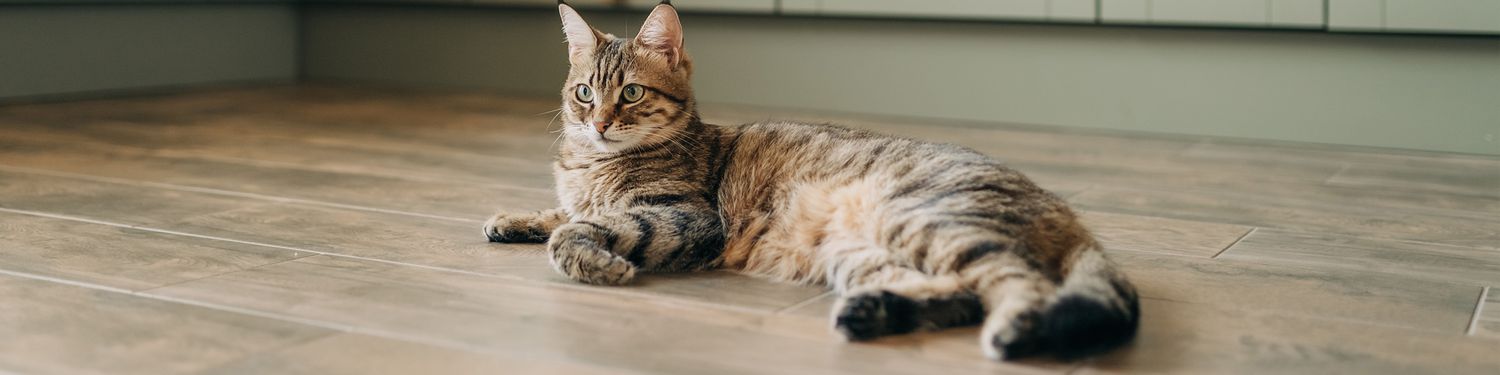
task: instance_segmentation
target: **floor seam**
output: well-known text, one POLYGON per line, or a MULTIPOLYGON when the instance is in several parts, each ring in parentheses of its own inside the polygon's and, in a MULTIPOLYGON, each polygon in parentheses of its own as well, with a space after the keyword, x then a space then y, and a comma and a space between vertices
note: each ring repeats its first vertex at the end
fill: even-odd
POLYGON ((1483 307, 1485 306, 1491 287, 1485 285, 1482 289, 1478 299, 1470 322, 1466 330, 1465 334, 1469 336, 1476 335, 1479 321, 1480 321, 1483 311, 1483 307))
POLYGON ((773 312, 774 315, 781 315, 787 312, 809 305, 822 298, 836 294, 832 291, 827 291, 798 302, 794 304, 778 309, 773 312))
POLYGON ((1235 246, 1239 244, 1246 238, 1257 231, 1260 227, 1250 227, 1252 228, 1242 235, 1233 242, 1213 255, 1210 259, 1217 259, 1223 254, 1228 251, 1235 246))

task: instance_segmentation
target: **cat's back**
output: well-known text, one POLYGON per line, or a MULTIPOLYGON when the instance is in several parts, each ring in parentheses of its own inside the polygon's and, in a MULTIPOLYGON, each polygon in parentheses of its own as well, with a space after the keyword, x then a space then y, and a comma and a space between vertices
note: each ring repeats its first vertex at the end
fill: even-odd
POLYGON ((882 196, 904 187, 921 187, 931 185, 1004 185, 1021 197, 1047 195, 1022 174, 1007 167, 1000 161, 962 146, 925 141, 834 125, 784 121, 765 121, 727 128, 724 134, 728 146, 723 156, 720 192, 726 210, 746 209, 757 212, 775 212, 768 202, 780 201, 799 190, 825 190, 858 184, 878 186, 882 196))
POLYGON ((909 173, 919 167, 935 168, 939 171, 954 171, 978 168, 1003 173, 1014 173, 997 160, 965 147, 944 143, 931 142, 831 124, 790 121, 765 121, 741 125, 726 133, 733 146, 727 156, 735 167, 751 169, 764 177, 778 176, 803 180, 835 178, 840 179, 909 173))

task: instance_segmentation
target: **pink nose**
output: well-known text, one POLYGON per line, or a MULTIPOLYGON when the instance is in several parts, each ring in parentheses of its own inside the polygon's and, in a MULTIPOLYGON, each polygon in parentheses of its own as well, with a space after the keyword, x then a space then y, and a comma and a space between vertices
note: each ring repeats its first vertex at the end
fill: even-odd
POLYGON ((594 128, 601 134, 606 132, 610 126, 610 122, 597 121, 593 123, 594 128))

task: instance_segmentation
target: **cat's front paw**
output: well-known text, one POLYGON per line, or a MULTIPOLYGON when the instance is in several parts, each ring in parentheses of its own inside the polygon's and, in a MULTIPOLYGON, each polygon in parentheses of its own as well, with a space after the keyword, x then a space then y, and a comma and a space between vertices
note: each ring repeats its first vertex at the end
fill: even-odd
POLYGON ((601 240, 608 237, 608 233, 599 233, 602 229, 580 224, 572 224, 559 227, 548 247, 551 264, 560 273, 576 281, 598 285, 623 285, 634 279, 636 267, 623 258, 610 252, 601 240))
POLYGON ((501 213, 493 216, 485 223, 482 230, 490 242, 513 243, 538 243, 547 242, 548 234, 536 219, 527 215, 521 215, 501 213))

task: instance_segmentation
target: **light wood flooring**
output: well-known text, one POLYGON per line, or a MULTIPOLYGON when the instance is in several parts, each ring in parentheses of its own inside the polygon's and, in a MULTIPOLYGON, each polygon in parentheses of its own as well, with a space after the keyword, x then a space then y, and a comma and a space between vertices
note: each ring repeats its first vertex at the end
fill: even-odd
POLYGON ((995 124, 955 123, 705 105, 708 121, 728 124, 776 117, 829 121, 915 137, 965 144, 1007 161, 1075 204, 1143 294, 1143 329, 1132 346, 1071 364, 1041 358, 1001 364, 982 359, 973 327, 846 344, 827 327, 831 296, 819 288, 771 283, 727 272, 647 276, 634 286, 609 288, 578 285, 553 274, 539 245, 487 244, 478 227, 494 210, 532 210, 553 206, 549 168, 553 98, 517 98, 486 93, 308 85, 203 91, 117 99, 0 105, 0 372, 47 374, 429 374, 1046 373, 1500 373, 1500 290, 1500 220, 1500 158, 1179 136, 1152 136, 995 124))

